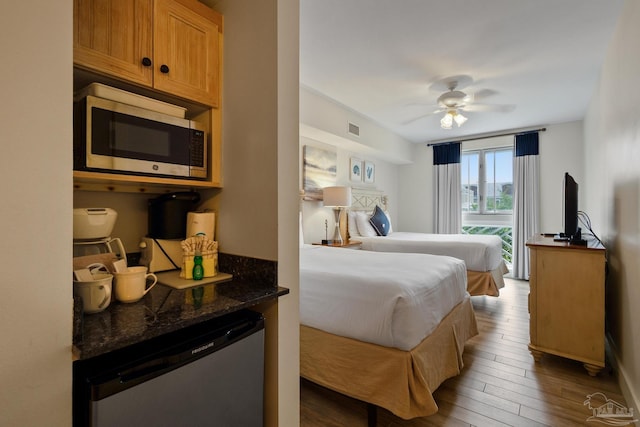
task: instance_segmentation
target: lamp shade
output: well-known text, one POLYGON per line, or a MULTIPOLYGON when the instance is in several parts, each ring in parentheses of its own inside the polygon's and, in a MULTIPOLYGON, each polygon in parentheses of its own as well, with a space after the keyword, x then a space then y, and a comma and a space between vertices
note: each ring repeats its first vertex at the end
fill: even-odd
POLYGON ((457 113, 454 117, 454 119, 455 121, 458 126, 459 127, 467 121, 468 119, 460 113, 457 113))
POLYGON ((452 128, 453 120, 453 115, 449 110, 442 118, 440 121, 441 127, 441 128, 446 129, 450 129, 452 128))
POLYGON ((351 187, 339 186, 334 186, 332 187, 327 187, 323 188, 323 205, 327 207, 346 207, 351 205, 351 187))

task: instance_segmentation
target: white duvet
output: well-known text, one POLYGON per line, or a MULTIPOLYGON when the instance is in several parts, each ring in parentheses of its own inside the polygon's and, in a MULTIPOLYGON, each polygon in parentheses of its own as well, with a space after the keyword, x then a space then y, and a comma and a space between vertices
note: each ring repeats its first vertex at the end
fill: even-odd
POLYGON ((300 319, 302 324, 334 334, 380 345, 408 350, 413 348, 432 332, 443 318, 468 295, 466 291, 467 279, 464 262, 455 258, 420 254, 381 253, 366 251, 305 245, 300 251, 300 319))
POLYGON ((502 241, 500 237, 492 235, 446 234, 433 234, 409 232, 393 232, 386 236, 367 237, 359 236, 353 238, 362 242, 362 249, 370 251, 387 252, 419 253, 450 256, 463 260, 468 270, 482 272, 491 271, 499 268, 502 262, 502 241))

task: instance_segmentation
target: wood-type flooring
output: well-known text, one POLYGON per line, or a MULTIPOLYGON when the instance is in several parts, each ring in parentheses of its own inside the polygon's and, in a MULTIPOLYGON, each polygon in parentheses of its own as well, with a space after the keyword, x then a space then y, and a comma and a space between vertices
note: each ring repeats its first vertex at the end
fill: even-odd
MULTIPOLYGON (((605 425, 587 421, 593 412, 583 404, 588 394, 600 392, 621 405, 626 405, 612 369, 608 366, 595 377, 589 376, 581 363, 546 354, 540 363, 535 363, 527 348, 529 340, 529 317, 527 305, 529 285, 526 281, 507 279, 499 297, 472 297, 480 334, 466 343, 463 359, 465 366, 461 375, 447 380, 435 391, 434 396, 439 408, 438 413, 428 417, 404 420, 381 408, 377 412, 377 427, 406 426, 421 427, 431 426, 480 427, 505 426, 521 427, 530 426, 547 426, 560 427, 605 425)), ((301 427, 367 426, 367 404, 334 392, 301 378, 301 427)))

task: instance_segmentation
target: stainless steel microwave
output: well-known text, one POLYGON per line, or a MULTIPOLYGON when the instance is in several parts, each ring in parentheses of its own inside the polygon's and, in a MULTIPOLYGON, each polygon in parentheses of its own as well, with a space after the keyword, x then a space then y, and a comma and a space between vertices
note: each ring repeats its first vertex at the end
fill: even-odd
POLYGON ((74 169, 137 175, 176 177, 187 179, 204 179, 208 178, 207 163, 207 139, 204 127, 197 122, 148 108, 149 105, 164 104, 154 100, 116 90, 107 92, 119 95, 116 100, 90 95, 82 96, 74 102, 74 169), (120 102, 123 98, 128 103, 120 102))

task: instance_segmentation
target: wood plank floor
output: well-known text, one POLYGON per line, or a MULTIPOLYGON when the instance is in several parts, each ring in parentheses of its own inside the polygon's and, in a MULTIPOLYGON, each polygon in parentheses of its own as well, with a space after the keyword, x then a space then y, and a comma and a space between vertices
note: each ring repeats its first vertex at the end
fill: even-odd
MULTIPOLYGON (((586 421, 592 413, 583 403, 588 393, 601 392, 622 405, 626 404, 610 368, 606 368, 596 377, 590 377, 581 363, 548 355, 536 364, 527 349, 529 316, 527 306, 528 282, 508 279, 500 297, 472 297, 480 334, 467 342, 463 359, 465 364, 462 374, 444 382, 433 395, 440 409, 436 415, 404 421, 383 409, 378 409, 378 426, 478 426, 550 426, 557 427, 595 425, 586 421)), ((301 380, 301 427, 367 426, 367 411, 366 404, 329 390, 305 380, 301 380)))

